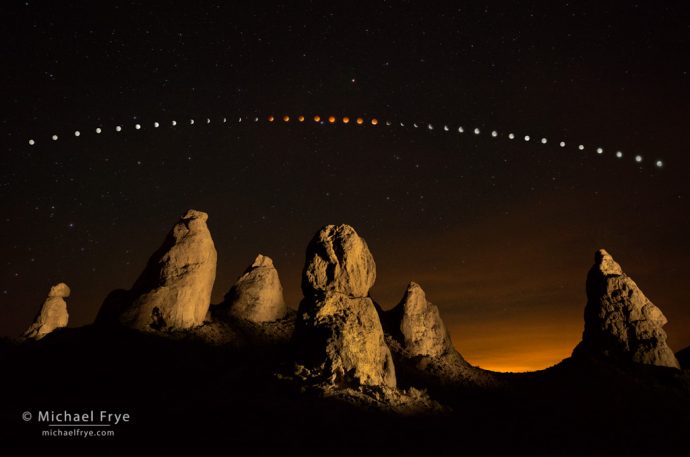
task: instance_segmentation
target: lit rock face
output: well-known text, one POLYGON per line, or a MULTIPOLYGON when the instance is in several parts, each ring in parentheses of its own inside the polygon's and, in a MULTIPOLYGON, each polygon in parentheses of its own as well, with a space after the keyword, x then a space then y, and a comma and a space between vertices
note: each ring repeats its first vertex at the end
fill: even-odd
POLYGON ((449 335, 441 318, 437 307, 427 300, 424 290, 416 282, 410 282, 400 303, 389 312, 394 318, 399 329, 398 338, 404 350, 411 356, 422 356, 437 357, 450 352, 454 350, 449 335))
POLYGON ((348 225, 330 225, 321 229, 311 241, 307 249, 302 285, 304 296, 298 311, 294 340, 307 369, 314 375, 335 386, 355 386, 362 385, 396 387, 395 371, 390 351, 385 342, 382 328, 377 311, 368 293, 375 280, 375 263, 365 241, 348 225))
POLYGON ((48 296, 44 302, 40 311, 31 325, 23 335, 23 339, 39 340, 56 329, 66 327, 68 323, 69 316, 67 310, 67 305, 64 299, 70 296, 70 288, 64 283, 60 283, 51 287, 48 296))
POLYGON ((329 225, 320 230, 311 241, 307 249, 307 259, 303 273, 302 288, 305 297, 330 292, 337 292, 352 297, 366 297, 376 278, 376 266, 373 258, 364 239, 360 238, 352 226, 344 225, 329 225))
POLYGON ((469 364, 453 346, 448 332, 437 307, 428 300, 421 286, 414 282, 409 282, 400 304, 387 311, 379 310, 387 342, 393 354, 399 381, 405 384, 460 385, 475 387, 488 387, 496 384, 496 380, 491 374, 469 364))
POLYGON ((679 368, 679 364, 666 342, 667 335, 662 328, 668 321, 661 311, 643 294, 634 281, 623 272, 620 266, 604 249, 595 252, 595 263, 588 274, 586 287, 588 300, 585 310, 585 327, 582 341, 574 351, 575 356, 584 352, 597 353, 622 358, 644 364, 679 368))
POLYGON ((111 305, 104 303, 106 318, 108 313, 114 311, 118 314, 117 320, 126 326, 145 331, 190 328, 203 323, 209 309, 212 289, 215 278, 217 254, 206 222, 208 218, 206 213, 189 209, 168 234, 162 246, 153 254, 144 270, 129 292, 117 294, 116 299, 126 303, 111 305))
POLYGON ((253 322, 260 323, 274 321, 284 318, 287 312, 287 307, 283 295, 283 289, 276 269, 271 258, 259 254, 251 265, 232 287, 226 296, 224 305, 228 306, 230 315, 253 322))

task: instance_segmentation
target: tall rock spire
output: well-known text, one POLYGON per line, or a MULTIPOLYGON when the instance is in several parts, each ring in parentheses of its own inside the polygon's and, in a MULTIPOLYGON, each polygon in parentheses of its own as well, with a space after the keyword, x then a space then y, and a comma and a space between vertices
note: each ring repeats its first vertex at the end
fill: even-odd
POLYGON ((606 250, 600 249, 595 254, 595 263, 588 273, 586 287, 588 301, 585 308, 585 325, 582 341, 574 351, 574 356, 586 353, 596 353, 628 360, 644 364, 679 368, 679 363, 666 341, 667 336, 662 327, 668 322, 659 308, 652 303, 642 292, 633 280, 623 272, 620 266, 606 250))
POLYGON ((374 260, 365 242, 350 225, 329 225, 324 227, 313 237, 307 249, 302 282, 304 297, 299 307, 294 338, 301 360, 314 376, 336 386, 362 385, 395 387, 396 379, 391 353, 384 340, 384 335, 377 311, 369 295, 369 289, 373 286, 376 275, 374 260))
POLYGON ((212 288, 215 280, 217 255, 212 238, 206 223, 208 217, 206 213, 189 209, 172 228, 162 245, 153 255, 130 291, 111 294, 103 305, 98 320, 103 321, 114 319, 126 326, 144 331, 189 328, 202 324, 207 314, 210 304, 212 288))

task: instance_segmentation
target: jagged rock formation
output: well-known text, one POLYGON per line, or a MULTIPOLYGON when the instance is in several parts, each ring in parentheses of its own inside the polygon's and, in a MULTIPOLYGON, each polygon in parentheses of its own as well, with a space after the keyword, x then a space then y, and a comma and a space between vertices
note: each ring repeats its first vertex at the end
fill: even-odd
POLYGON ((237 281, 226 295, 223 307, 227 308, 229 314, 235 317, 257 323, 276 321, 286 316, 287 308, 283 295, 283 289, 276 269, 271 258, 259 254, 251 265, 237 281))
POLYGON ((356 386, 361 385, 395 387, 396 379, 391 353, 385 342, 382 327, 376 310, 368 293, 375 280, 375 263, 365 241, 348 225, 327 225, 316 234, 308 245, 302 283, 304 297, 299 307, 294 338, 303 370, 310 377, 316 378, 336 386, 356 386))
POLYGON ((56 329, 66 327, 68 323, 69 318, 66 301, 64 299, 70 296, 71 290, 65 283, 60 283, 51 287, 48 295, 34 321, 23 335, 23 339, 39 340, 56 329))
POLYGON ((379 310, 389 346, 393 353, 396 365, 413 381, 419 381, 422 377, 427 382, 440 382, 441 384, 463 382, 468 382, 478 386, 492 383, 491 377, 487 372, 471 366, 454 348, 447 330, 437 307, 426 298, 426 294, 419 284, 410 282, 399 304, 387 312, 379 310))
POLYGON ((144 331, 191 328, 203 323, 209 308, 213 284, 215 279, 217 254, 211 235, 206 224, 208 217, 206 213, 189 209, 174 226, 167 236, 163 244, 153 255, 130 291, 115 291, 111 293, 102 306, 96 322, 110 322, 114 320, 128 327, 144 331))
POLYGON ((585 310, 585 325, 582 342, 576 347, 573 355, 577 356, 588 353, 593 354, 601 354, 644 364, 679 368, 679 364, 672 351, 666 343, 666 334, 662 328, 668 321, 661 311, 643 294, 634 281, 623 272, 619 264, 605 250, 601 249, 595 253, 595 263, 588 273, 586 287, 588 300, 585 310))

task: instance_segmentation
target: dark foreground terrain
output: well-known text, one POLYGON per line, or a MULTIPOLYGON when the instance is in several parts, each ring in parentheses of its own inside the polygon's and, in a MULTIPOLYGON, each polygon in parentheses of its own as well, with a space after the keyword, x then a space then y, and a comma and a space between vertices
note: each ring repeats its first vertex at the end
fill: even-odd
MULTIPOLYGON (((484 388, 441 384, 416 385, 445 407, 445 412, 406 416, 326 397, 279 375, 290 372, 290 344, 247 344, 242 347, 219 347, 188 340, 174 340, 125 330, 91 327, 59 330, 39 341, 20 344, 3 340, 0 355, 2 365, 0 435, 4 455, 18 455, 28 450, 98 446, 110 450, 153 449, 158 454, 191 446, 198 451, 215 444, 227 455, 457 455, 471 453, 477 455, 687 455, 690 426, 690 371, 647 366, 613 364, 602 359, 566 360, 551 369, 528 374, 499 375, 500 385, 484 388), (38 422, 38 411, 72 412, 105 411, 130 414, 130 422, 111 426, 114 437, 42 437, 47 424, 38 422), (33 413, 30 422, 21 419, 24 412, 33 413)), ((399 386, 404 388, 415 382, 399 371, 399 386)))

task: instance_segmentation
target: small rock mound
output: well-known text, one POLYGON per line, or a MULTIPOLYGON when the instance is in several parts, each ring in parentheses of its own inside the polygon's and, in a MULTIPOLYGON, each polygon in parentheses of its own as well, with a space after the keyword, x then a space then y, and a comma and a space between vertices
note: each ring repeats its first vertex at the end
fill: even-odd
POLYGON ((298 350, 298 363, 309 376, 340 387, 365 385, 395 387, 396 379, 391 353, 385 342, 382 327, 376 310, 368 293, 375 280, 375 263, 365 241, 348 225, 328 225, 320 230, 308 245, 302 283, 304 298, 299 306, 295 331, 293 339, 298 350))
POLYGON ((283 295, 283 289, 276 269, 271 258, 259 254, 251 265, 232 287, 226 296, 223 306, 227 307, 229 314, 235 317, 257 323, 276 321, 284 318, 287 312, 287 307, 283 295))
POLYGON ((106 299, 99 314, 97 322, 107 322, 114 319, 125 326, 143 331, 152 331, 191 328, 202 324, 209 310, 212 289, 215 278, 217 253, 206 223, 208 217, 206 213, 189 209, 174 226, 167 236, 163 244, 152 256, 143 272, 129 291, 115 291, 106 299))
POLYGON ((70 288, 64 283, 60 283, 51 287, 48 295, 34 321, 21 338, 28 340, 39 340, 56 329, 66 327, 68 324, 69 316, 67 310, 67 304, 64 299, 70 296, 71 292, 70 288))
POLYGON ((634 281, 623 272, 620 266, 607 251, 600 249, 595 254, 595 263, 588 273, 586 288, 588 300, 585 309, 585 325, 582 342, 575 348, 573 355, 578 356, 586 353, 604 355, 644 364, 679 368, 679 363, 666 342, 667 337, 662 327, 668 322, 662 311, 643 294, 634 281))

